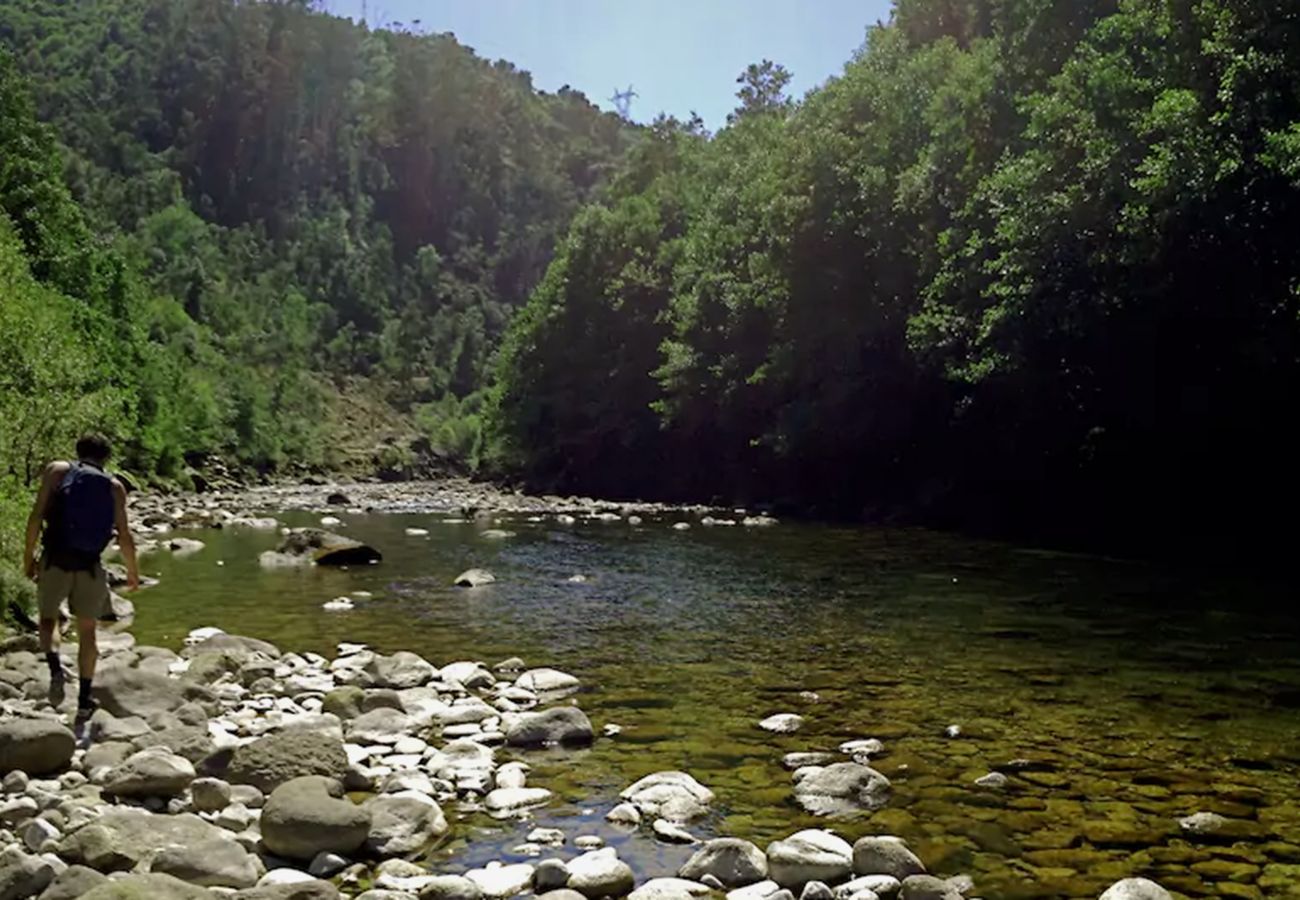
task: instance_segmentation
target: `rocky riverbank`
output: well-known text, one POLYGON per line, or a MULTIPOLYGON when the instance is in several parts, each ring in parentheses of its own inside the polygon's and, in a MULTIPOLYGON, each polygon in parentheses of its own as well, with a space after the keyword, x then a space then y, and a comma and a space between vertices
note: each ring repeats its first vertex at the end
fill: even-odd
MULTIPOLYGON (((970 878, 936 878, 899 838, 868 836, 852 843, 830 830, 802 830, 763 849, 737 836, 700 841, 696 834, 718 798, 686 772, 660 772, 630 785, 604 817, 644 840, 699 844, 681 870, 653 874, 638 885, 632 869, 597 837, 535 828, 511 858, 452 876, 429 866, 429 855, 471 814, 521 818, 553 799, 545 786, 530 782, 529 752, 551 745, 588 746, 618 732, 613 722, 598 730, 575 702, 582 685, 567 673, 507 659, 490 666, 476 660, 435 665, 410 651, 380 655, 359 644, 341 644, 334 658, 286 652, 266 641, 199 628, 178 649, 138 646, 128 633, 105 634, 96 694, 101 707, 84 727, 68 729, 70 709, 49 704, 47 672, 30 638, 11 638, 0 651, 0 898, 241 898, 248 900, 428 900, 477 900, 533 893, 555 900, 632 896, 636 900, 668 900, 726 893, 727 900, 954 900, 976 894, 970 878)), ((870 809, 887 800, 889 782, 868 764, 880 743, 863 739, 833 753, 787 759, 799 801, 870 809)), ((1151 883, 1127 881, 1106 892, 1104 900, 1154 900, 1170 896, 1151 883)), ((798 728, 795 716, 762 723, 771 730, 798 728)))
POLYGON ((433 482, 321 484, 298 484, 181 494, 140 493, 132 496, 130 504, 133 523, 147 533, 165 533, 174 529, 236 526, 269 529, 278 527, 272 516, 285 511, 314 511, 326 519, 336 514, 386 513, 419 513, 488 521, 494 516, 516 517, 547 516, 559 520, 634 521, 639 517, 680 515, 685 523, 710 527, 774 525, 776 521, 760 510, 720 509, 703 505, 679 506, 658 503, 612 502, 580 497, 540 496, 504 491, 492 485, 461 479, 449 479, 433 482))

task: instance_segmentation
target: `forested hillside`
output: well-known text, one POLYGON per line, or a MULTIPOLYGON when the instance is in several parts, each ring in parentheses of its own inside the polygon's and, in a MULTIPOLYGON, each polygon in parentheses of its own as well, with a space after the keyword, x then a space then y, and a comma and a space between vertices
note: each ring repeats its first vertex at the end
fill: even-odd
MULTIPOLYGON (((5 88, 12 99, 29 91, 58 151, 43 148, 38 165, 69 186, 90 242, 107 249, 133 286, 134 299, 108 315, 146 344, 159 363, 124 376, 142 382, 126 392, 135 418, 105 423, 130 443, 132 466, 171 475, 187 451, 215 451, 261 468, 340 464, 336 438, 349 432, 334 399, 363 396, 418 422, 435 449, 473 461, 479 449, 478 405, 488 359, 515 307, 527 298, 577 207, 591 196, 629 141, 629 127, 572 92, 540 95, 525 73, 481 59, 450 37, 372 30, 314 11, 308 2, 239 3, 234 0, 31 0, 0 5, 0 46, 9 49, 5 88)), ((37 208, 33 225, 61 237, 71 219, 37 208)), ((26 215, 6 203, 9 217, 26 215)))
POLYGON ((121 439, 124 465, 141 477, 176 478, 203 452, 281 474, 361 463, 401 472, 416 449, 552 490, 754 503, 855 518, 895 518, 1146 547, 1155 535, 1248 534, 1299 498, 1290 414, 1296 407, 1300 354, 1300 13, 1288 0, 901 0, 839 77, 803 99, 786 96, 787 72, 765 61, 742 75, 737 112, 717 134, 671 118, 637 129, 568 90, 544 95, 511 65, 482 60, 450 37, 371 29, 318 12, 310 1, 31 0, 0 5, 0 334, 1 496, 26 497, 32 468, 92 423, 121 439))
POLYGON ((190 485, 189 463, 211 454, 250 471, 289 474, 342 468, 402 475, 421 457, 473 467, 481 448, 480 410, 489 359, 512 313, 539 279, 574 213, 607 179, 636 132, 575 93, 539 94, 525 73, 480 59, 451 37, 370 30, 315 11, 305 2, 244 3, 233 0, 29 0, 0 4, 0 579, 0 608, 19 590, 14 569, 35 478, 47 460, 68 455, 79 431, 98 427, 118 442, 116 466, 139 480, 190 485))
POLYGON ((1250 541, 1288 517, 1297 493, 1295 428, 1300 339, 1300 8, 1290 0, 899 0, 891 25, 876 29, 842 76, 798 103, 784 96, 785 72, 772 64, 751 68, 731 124, 713 137, 673 121, 660 122, 603 201, 579 214, 549 271, 507 338, 490 414, 500 467, 526 471, 535 485, 604 493, 767 501, 834 514, 894 516, 1131 547, 1225 534, 1250 541))

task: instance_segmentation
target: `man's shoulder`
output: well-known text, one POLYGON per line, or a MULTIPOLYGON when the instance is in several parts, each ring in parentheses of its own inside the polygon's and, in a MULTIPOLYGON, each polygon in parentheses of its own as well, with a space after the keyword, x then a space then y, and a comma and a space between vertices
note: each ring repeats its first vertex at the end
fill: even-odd
POLYGON ((51 462, 46 466, 45 471, 46 477, 61 476, 67 473, 72 467, 71 461, 63 460, 56 460, 51 462))

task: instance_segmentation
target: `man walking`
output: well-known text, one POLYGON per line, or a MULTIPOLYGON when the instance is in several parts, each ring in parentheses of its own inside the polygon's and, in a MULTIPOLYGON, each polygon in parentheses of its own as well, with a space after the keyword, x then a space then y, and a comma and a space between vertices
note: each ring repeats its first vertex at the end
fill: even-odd
POLYGON ((121 482, 104 472, 112 447, 103 435, 87 434, 76 443, 77 462, 55 461, 46 468, 27 526, 24 563, 27 576, 38 583, 40 644, 50 668, 51 701, 57 706, 63 701, 65 676, 58 653, 60 606, 66 600, 76 621, 79 637, 79 688, 77 719, 83 722, 96 709, 91 694, 97 656, 96 630, 98 620, 111 610, 109 588, 100 556, 116 533, 127 572, 127 590, 138 587, 138 561, 126 513, 126 492, 121 482), (34 554, 43 529, 43 552, 39 560, 34 554))

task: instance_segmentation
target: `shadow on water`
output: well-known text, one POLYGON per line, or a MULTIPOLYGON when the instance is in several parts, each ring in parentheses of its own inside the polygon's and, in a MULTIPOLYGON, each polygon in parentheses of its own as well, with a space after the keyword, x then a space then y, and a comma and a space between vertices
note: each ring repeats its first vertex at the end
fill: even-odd
POLYGON ((970 872, 986 898, 1095 897, 1110 881, 1135 873, 1160 878, 1185 895, 1217 895, 1219 881, 1263 884, 1300 856, 1300 655, 1295 604, 1281 587, 1245 578, 1209 577, 1138 563, 1032 551, 915 530, 783 525, 774 529, 703 528, 674 532, 667 521, 625 524, 504 521, 515 537, 489 541, 474 523, 444 523, 438 515, 346 515, 344 530, 383 549, 384 564, 348 570, 262 570, 256 556, 277 541, 274 534, 228 530, 199 534, 207 548, 190 558, 150 557, 144 567, 163 583, 139 597, 136 632, 143 641, 175 646, 191 628, 204 624, 269 638, 287 648, 328 653, 342 640, 365 642, 380 650, 413 649, 437 663, 511 656, 572 671, 584 680, 580 702, 599 727, 616 722, 624 731, 581 755, 529 754, 533 782, 555 790, 558 799, 524 823, 501 823, 469 814, 439 858, 449 871, 510 855, 533 826, 546 825, 603 837, 643 874, 665 874, 691 852, 617 829, 602 820, 623 786, 661 769, 687 769, 718 794, 717 810, 696 832, 738 835, 762 843, 800 828, 827 824, 799 810, 780 757, 791 750, 832 749, 844 739, 878 736, 890 750, 877 766, 895 782, 893 800, 884 810, 833 823, 849 839, 868 833, 900 833, 938 872, 970 872), (1245 819, 1266 834, 1272 850, 1187 844, 1178 837, 1177 819, 1205 809, 1245 819), (755 728, 759 718, 787 710, 805 715, 808 724, 796 735, 774 736, 755 728), (449 587, 457 572, 476 565, 493 570, 499 581, 476 590, 449 587), (974 779, 998 767, 1011 773, 1007 791, 976 789, 974 779), (352 612, 327 613, 323 601, 369 591, 352 612), (407 536, 409 525, 429 529, 429 537, 407 536))

